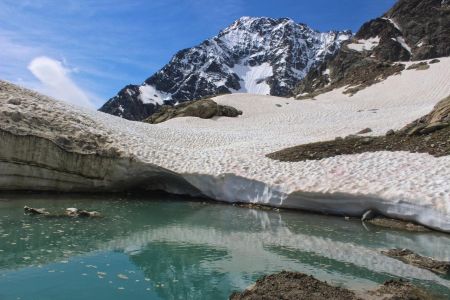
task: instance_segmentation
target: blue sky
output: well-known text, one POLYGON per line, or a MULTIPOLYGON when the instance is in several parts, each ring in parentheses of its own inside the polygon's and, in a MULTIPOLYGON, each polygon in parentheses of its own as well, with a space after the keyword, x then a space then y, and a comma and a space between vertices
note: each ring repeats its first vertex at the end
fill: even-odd
POLYGON ((66 0, 0 0, 0 78, 61 98, 81 99, 79 104, 92 103, 91 107, 98 107, 125 85, 131 83, 140 83, 170 60, 171 56, 181 49, 193 46, 214 35, 241 16, 289 17, 321 31, 348 29, 355 31, 367 20, 381 15, 394 4, 394 0, 220 0, 66 0))

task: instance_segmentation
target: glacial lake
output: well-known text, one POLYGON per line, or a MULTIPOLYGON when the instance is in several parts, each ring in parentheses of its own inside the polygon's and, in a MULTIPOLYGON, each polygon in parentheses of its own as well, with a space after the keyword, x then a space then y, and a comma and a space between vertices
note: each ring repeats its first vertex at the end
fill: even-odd
POLYGON ((400 262, 380 254, 380 249, 407 248, 422 254, 445 260, 450 260, 450 235, 438 233, 413 233, 389 230, 368 225, 364 227, 359 220, 346 220, 342 217, 330 217, 293 211, 281 211, 241 208, 237 206, 199 201, 164 195, 140 197, 128 196, 57 195, 51 194, 4 194, 0 195, 0 299, 65 299, 226 299, 235 290, 243 290, 263 275, 285 270, 304 272, 334 284, 354 289, 370 289, 392 278, 406 278, 445 297, 450 295, 450 279, 400 262), (102 212, 103 218, 54 218, 24 215, 23 206, 46 207, 51 212, 63 212, 65 208, 75 207, 102 212))

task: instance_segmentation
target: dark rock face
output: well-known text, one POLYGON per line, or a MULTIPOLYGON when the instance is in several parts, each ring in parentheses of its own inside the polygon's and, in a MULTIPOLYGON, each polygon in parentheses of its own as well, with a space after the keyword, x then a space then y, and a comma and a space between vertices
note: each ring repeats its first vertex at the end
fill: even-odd
POLYGON ((450 55, 450 2, 447 0, 401 0, 389 11, 385 15, 386 17, 394 20, 399 25, 408 44, 412 46, 413 60, 421 60, 450 55))
POLYGON ((288 96, 292 95, 292 90, 307 73, 334 55, 339 50, 341 43, 351 37, 351 33, 334 31, 322 33, 316 31, 303 24, 298 24, 287 18, 275 19, 242 17, 217 35, 195 47, 179 51, 166 66, 150 77, 141 85, 130 85, 121 90, 118 95, 109 100, 100 110, 114 115, 133 120, 143 120, 163 105, 173 105, 174 103, 200 99, 217 95, 237 92, 288 96))
MULTIPOLYGON (((299 84, 293 93, 300 99, 310 98, 333 89, 349 85, 354 87, 346 91, 351 94, 380 81, 403 70, 404 66, 394 62, 414 60, 421 60, 450 55, 450 6, 448 1, 436 0, 400 0, 393 8, 382 17, 369 21, 362 26, 353 39, 345 42, 334 58, 325 62, 318 68, 310 72, 299 84)), ((428 67, 420 66, 419 71, 428 67)))
POLYGON ((219 105, 211 99, 201 99, 203 100, 198 100, 186 102, 173 107, 166 105, 163 106, 156 112, 148 118, 143 121, 145 122, 153 124, 161 123, 168 120, 173 118, 184 117, 196 117, 204 119, 208 119, 215 116, 236 117, 242 114, 242 112, 232 107, 228 106, 219 105))

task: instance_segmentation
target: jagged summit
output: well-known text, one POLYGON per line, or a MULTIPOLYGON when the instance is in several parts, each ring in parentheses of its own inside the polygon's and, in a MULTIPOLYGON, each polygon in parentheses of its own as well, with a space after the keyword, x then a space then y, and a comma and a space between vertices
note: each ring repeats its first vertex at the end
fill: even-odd
POLYGON ((158 106, 202 98, 214 95, 237 92, 283 96, 288 96, 301 79, 311 70, 336 53, 342 43, 351 37, 351 31, 341 31, 319 32, 304 24, 300 24, 288 18, 246 17, 240 18, 213 38, 206 40, 197 46, 179 51, 166 66, 150 77, 141 85, 130 85, 121 90, 118 95, 109 100, 100 110, 112 114, 133 120, 141 120, 153 113, 158 106))

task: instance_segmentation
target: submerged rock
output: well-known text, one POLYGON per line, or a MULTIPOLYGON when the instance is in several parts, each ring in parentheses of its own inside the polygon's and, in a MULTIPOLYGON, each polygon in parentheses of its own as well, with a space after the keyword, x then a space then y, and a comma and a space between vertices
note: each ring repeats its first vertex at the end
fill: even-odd
POLYGON ((219 105, 211 99, 204 99, 200 100, 185 102, 175 106, 164 105, 156 112, 148 118, 143 121, 145 122, 155 124, 161 123, 173 118, 184 117, 196 117, 204 119, 209 119, 216 116, 232 117, 236 117, 242 115, 242 111, 240 111, 230 106, 219 105))
POLYGON ((408 249, 390 249, 392 250, 382 251, 380 252, 385 255, 399 260, 405 263, 410 264, 417 267, 429 270, 433 272, 445 275, 450 275, 450 262, 443 261, 439 261, 429 257, 425 257, 415 253, 408 249))
POLYGON ((43 215, 49 217, 99 217, 101 216, 99 212, 95 211, 90 211, 74 208, 68 208, 66 209, 64 214, 57 214, 48 212, 45 208, 39 208, 39 209, 26 206, 25 205, 24 210, 25 212, 32 215, 43 215))

